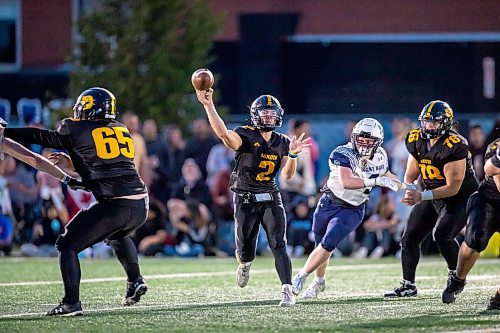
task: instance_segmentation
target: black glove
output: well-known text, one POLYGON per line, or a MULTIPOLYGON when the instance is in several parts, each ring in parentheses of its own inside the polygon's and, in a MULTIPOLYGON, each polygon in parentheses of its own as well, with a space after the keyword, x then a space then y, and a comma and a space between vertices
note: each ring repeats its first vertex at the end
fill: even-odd
POLYGON ((63 181, 63 183, 67 184, 71 189, 76 190, 84 190, 90 192, 90 191, 86 186, 84 182, 75 178, 68 176, 63 181))

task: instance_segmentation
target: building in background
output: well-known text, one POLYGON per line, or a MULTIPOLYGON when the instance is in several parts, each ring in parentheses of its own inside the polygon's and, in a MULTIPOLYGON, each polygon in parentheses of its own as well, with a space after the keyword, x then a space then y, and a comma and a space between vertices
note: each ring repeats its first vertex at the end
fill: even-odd
MULTIPOLYGON (((440 98, 449 101, 456 109, 469 112, 497 112, 500 108, 496 82, 499 76, 496 64, 500 58, 500 6, 497 0, 474 1, 462 0, 439 2, 428 0, 407 2, 388 0, 383 2, 339 0, 296 1, 292 0, 209 0, 214 13, 225 17, 225 23, 214 41, 213 54, 216 60, 211 67, 218 75, 217 87, 221 95, 221 103, 229 106, 232 113, 246 113, 246 106, 257 96, 263 93, 272 93, 280 98, 289 113, 400 113, 415 112, 429 99, 440 98)), ((72 39, 79 37, 74 25, 80 13, 98 4, 99 0, 0 0, 0 97, 10 101, 12 115, 17 114, 15 106, 20 98, 39 98, 43 104, 55 97, 68 97, 70 62, 72 51, 72 39)))

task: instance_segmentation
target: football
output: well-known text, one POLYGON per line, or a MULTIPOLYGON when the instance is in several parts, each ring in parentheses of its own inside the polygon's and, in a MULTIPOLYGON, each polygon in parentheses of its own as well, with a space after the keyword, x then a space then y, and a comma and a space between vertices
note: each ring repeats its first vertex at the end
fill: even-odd
POLYGON ((211 88, 213 86, 214 82, 214 77, 211 71, 205 68, 203 68, 195 71, 192 75, 191 80, 193 87, 197 90, 207 90, 211 88))

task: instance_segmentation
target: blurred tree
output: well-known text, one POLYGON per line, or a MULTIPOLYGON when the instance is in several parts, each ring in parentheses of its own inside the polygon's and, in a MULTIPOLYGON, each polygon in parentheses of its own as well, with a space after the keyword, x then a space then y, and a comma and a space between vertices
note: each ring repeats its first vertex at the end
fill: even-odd
POLYGON ((148 0, 100 0, 97 7, 81 16, 78 23, 79 35, 76 41, 71 78, 71 95, 76 96, 86 88, 93 86, 102 86, 112 91, 117 96, 119 112, 134 111, 142 117, 155 118, 160 124, 171 123, 186 125, 195 117, 200 115, 199 110, 191 113, 192 103, 184 103, 186 94, 194 92, 189 78, 195 69, 208 66, 211 61, 209 54, 213 39, 221 22, 212 12, 204 0, 148 0))

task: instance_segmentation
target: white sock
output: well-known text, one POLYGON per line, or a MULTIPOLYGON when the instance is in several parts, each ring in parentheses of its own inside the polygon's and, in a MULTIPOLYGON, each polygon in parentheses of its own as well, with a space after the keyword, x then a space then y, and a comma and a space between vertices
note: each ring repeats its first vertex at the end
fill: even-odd
POLYGON ((325 278, 324 277, 320 277, 316 276, 314 281, 319 284, 323 284, 325 282, 325 278))
POLYGON ((307 273, 303 268, 299 273, 299 277, 302 278, 307 278, 310 274, 311 273, 307 273))
POLYGON ((291 292, 292 288, 293 287, 289 284, 283 284, 282 287, 282 291, 287 291, 291 292))

